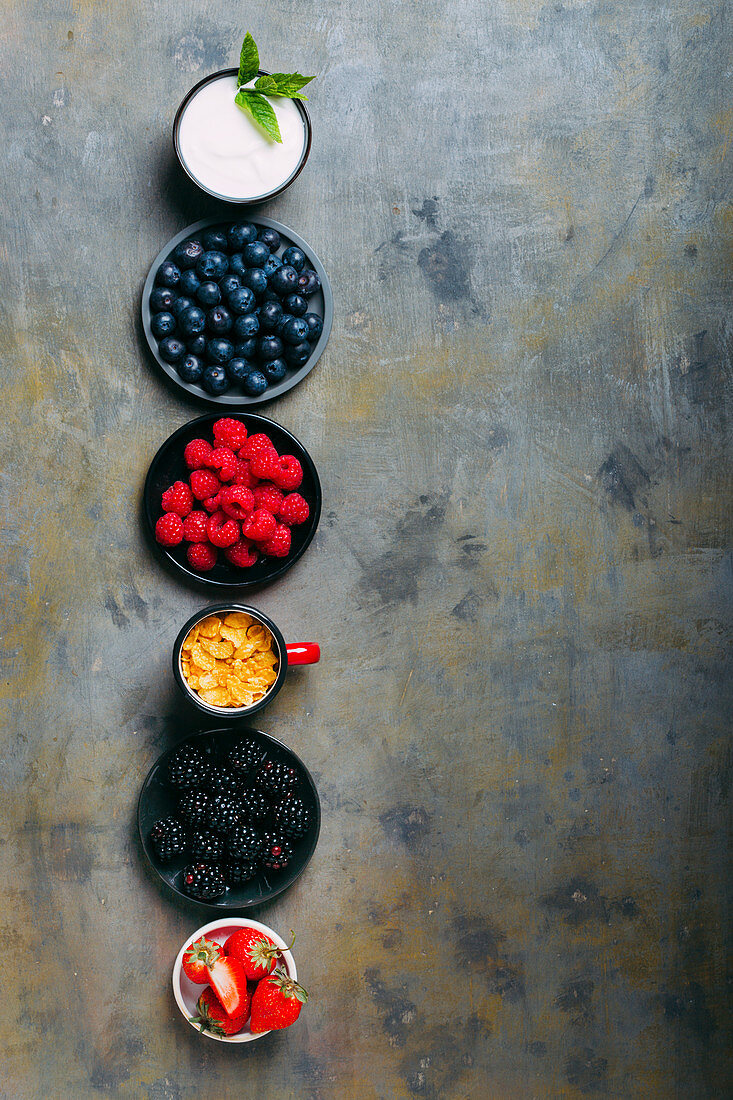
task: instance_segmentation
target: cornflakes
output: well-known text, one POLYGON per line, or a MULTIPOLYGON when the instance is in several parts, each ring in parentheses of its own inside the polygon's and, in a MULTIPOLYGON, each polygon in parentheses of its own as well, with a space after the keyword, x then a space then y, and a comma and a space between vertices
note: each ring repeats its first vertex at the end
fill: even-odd
POLYGON ((272 633, 261 623, 243 612, 230 612, 223 616, 212 615, 198 622, 191 630, 182 644, 181 669, 185 682, 204 702, 217 707, 249 707, 264 697, 277 678, 278 658, 272 633))

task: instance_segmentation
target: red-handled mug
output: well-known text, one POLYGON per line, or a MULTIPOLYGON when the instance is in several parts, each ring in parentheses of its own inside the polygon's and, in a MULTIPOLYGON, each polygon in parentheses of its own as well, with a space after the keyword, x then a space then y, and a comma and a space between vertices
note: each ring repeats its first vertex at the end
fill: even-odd
POLYGON ((203 608, 190 618, 180 630, 173 648, 173 671, 177 684, 188 700, 205 713, 227 718, 239 718, 253 714, 271 702, 282 686, 288 667, 317 663, 320 659, 320 646, 315 642, 285 643, 283 636, 276 624, 260 610, 247 605, 228 603, 220 603, 203 608), (205 701, 187 681, 182 664, 183 644, 193 628, 205 618, 215 615, 222 617, 231 612, 244 613, 262 625, 271 636, 273 649, 278 660, 275 667, 276 679, 267 689, 263 697, 248 706, 219 706, 205 701))

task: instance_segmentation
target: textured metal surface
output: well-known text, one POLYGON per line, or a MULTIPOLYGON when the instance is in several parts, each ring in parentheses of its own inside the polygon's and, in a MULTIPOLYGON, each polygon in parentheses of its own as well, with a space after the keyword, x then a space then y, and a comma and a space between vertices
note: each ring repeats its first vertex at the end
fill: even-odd
POLYGON ((730 772, 730 414, 731 109, 726 96, 731 36, 729 4, 689 0, 417 2, 255 0, 244 12, 220 0, 4 2, 0 47, 2 199, 3 617, 2 895, 3 977, 3 1097, 292 1098, 722 1097, 728 1090, 725 850, 730 772), (165 388, 145 357, 136 319, 140 284, 160 244, 184 224, 222 209, 196 195, 173 162, 169 125, 190 84, 235 59, 245 16, 265 64, 313 71, 314 151, 296 186, 265 210, 312 241, 332 277, 338 315, 326 355, 305 382, 269 411, 308 445, 324 480, 324 520, 310 553, 259 603, 290 635, 322 642, 322 666, 294 673, 260 725, 293 746, 317 777, 325 810, 320 845, 305 877, 260 917, 281 931, 298 930, 297 967, 313 998, 297 1027, 240 1051, 204 1042, 178 1017, 167 982, 178 947, 203 918, 165 899, 145 871, 133 836, 136 793, 154 757, 194 723, 171 682, 170 648, 179 626, 203 600, 160 570, 143 543, 139 518, 140 481, 160 441, 195 412, 165 388))

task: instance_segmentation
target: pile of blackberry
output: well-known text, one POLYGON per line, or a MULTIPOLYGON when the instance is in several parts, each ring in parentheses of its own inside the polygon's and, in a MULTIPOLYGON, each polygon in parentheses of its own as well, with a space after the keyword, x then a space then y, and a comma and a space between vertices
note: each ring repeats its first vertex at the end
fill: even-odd
POLYGON ((276 875, 286 870, 293 859, 293 843, 304 837, 314 825, 313 814, 304 800, 301 780, 296 769, 285 763, 271 759, 253 739, 243 738, 216 760, 194 744, 183 745, 170 759, 166 781, 177 798, 177 810, 170 816, 155 822, 150 831, 150 839, 154 852, 162 864, 186 857, 181 877, 182 890, 197 901, 210 901, 223 897, 230 886, 238 886, 261 876, 276 875))

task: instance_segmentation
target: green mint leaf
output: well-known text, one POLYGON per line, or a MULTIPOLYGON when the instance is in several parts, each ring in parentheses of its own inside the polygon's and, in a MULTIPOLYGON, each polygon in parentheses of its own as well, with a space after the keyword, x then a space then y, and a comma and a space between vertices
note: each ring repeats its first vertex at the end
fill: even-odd
POLYGON ((252 35, 248 32, 244 38, 241 50, 239 71, 237 80, 238 86, 240 86, 247 83, 256 77, 259 69, 259 59, 258 50, 252 35))
POLYGON ((277 84, 273 77, 268 75, 263 75, 258 78, 255 83, 255 89, 262 94, 271 94, 276 92, 277 88, 277 84))
POLYGON ((240 108, 251 115, 255 122, 277 143, 283 143, 276 115, 270 103, 260 94, 251 90, 241 88, 235 97, 235 101, 240 108))
POLYGON ((307 97, 297 94, 300 89, 312 81, 316 77, 312 76, 306 77, 296 72, 288 74, 284 73, 278 73, 272 74, 272 79, 277 83, 277 91, 270 94, 293 98, 306 99, 307 97))

